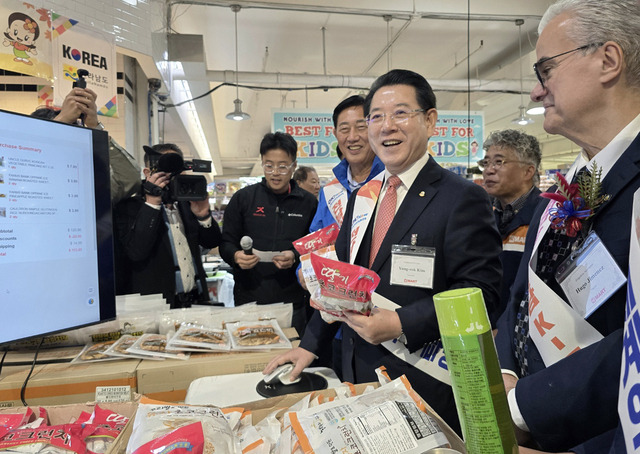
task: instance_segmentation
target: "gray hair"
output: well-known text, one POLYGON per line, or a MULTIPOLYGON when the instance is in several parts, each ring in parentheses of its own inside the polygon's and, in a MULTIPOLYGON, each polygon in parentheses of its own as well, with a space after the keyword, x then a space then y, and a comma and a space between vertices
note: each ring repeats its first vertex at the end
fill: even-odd
POLYGON ((522 131, 511 129, 496 131, 492 132, 485 140, 483 144, 483 148, 486 152, 491 146, 506 147, 513 149, 519 160, 535 166, 533 181, 536 186, 539 182, 539 176, 538 174, 542 156, 538 140, 533 136, 527 134, 522 131))
MULTIPOLYGON (((541 34, 546 25, 555 17, 566 12, 572 15, 571 26, 568 30, 568 37, 578 44, 586 45, 611 41, 616 42, 622 49, 626 66, 625 74, 628 85, 635 88, 640 88, 640 2, 636 0, 559 0, 550 6, 544 14, 538 28, 538 33, 541 34)), ((591 47, 583 52, 595 51, 595 48, 591 47)))

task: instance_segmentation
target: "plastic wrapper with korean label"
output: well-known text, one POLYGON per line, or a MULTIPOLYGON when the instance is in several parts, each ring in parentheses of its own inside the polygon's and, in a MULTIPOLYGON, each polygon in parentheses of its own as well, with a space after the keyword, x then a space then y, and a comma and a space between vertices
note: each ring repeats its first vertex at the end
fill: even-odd
POLYGON ((226 330, 183 324, 173 337, 168 341, 167 349, 187 349, 184 351, 225 351, 230 350, 231 344, 229 336, 226 330), (188 350, 191 346, 195 350, 188 350))
POLYGON ((134 345, 141 336, 136 336, 124 335, 112 344, 105 352, 106 355, 119 358, 141 359, 158 360, 164 360, 165 358, 154 357, 153 355, 133 353, 127 350, 134 345))
POLYGON ((189 353, 179 352, 169 352, 166 350, 167 342, 167 336, 160 334, 145 334, 138 339, 133 345, 126 350, 133 353, 173 359, 187 360, 190 356, 189 353))
POLYGON ((268 320, 264 321, 243 321, 225 324, 232 343, 232 350, 253 350, 276 349, 291 349, 291 343, 280 328, 276 320, 268 320))
POLYGON ((219 408, 213 407, 178 405, 153 401, 143 398, 140 403, 134 422, 133 430, 126 449, 126 454, 142 454, 168 452, 175 454, 210 454, 217 453, 240 454, 241 450, 239 442, 224 414, 219 408))
POLYGON ((65 425, 47 426, 42 426, 38 428, 17 429, 6 434, 0 441, 0 452, 5 453, 26 453, 67 454, 71 453, 84 454, 86 451, 86 447, 83 437, 84 428, 78 424, 63 424, 65 425))
MULTIPOLYGON (((301 270, 305 284, 309 293, 312 294, 317 290, 319 286, 316 274, 311 263, 311 253, 300 256, 301 270)), ((333 260, 338 260, 334 244, 329 246, 325 247, 318 250, 313 253, 325 258, 333 260)))
POLYGON ((426 413, 424 403, 411 388, 405 378, 401 377, 370 392, 360 396, 336 400, 289 415, 292 427, 299 440, 302 451, 306 454, 336 452, 344 454, 382 454, 393 453, 420 454, 437 447, 449 447, 449 442, 435 420, 426 413))
POLYGON ((311 233, 293 242, 293 246, 298 252, 301 255, 316 251, 324 247, 335 244, 340 228, 336 222, 326 227, 311 233))
POLYGON ((328 322, 340 320, 345 311, 356 312, 368 316, 372 308, 371 295, 378 286, 380 278, 375 272, 363 267, 325 258, 313 253, 311 253, 311 262, 318 281, 318 287, 311 295, 310 304, 321 312, 323 319, 328 322))

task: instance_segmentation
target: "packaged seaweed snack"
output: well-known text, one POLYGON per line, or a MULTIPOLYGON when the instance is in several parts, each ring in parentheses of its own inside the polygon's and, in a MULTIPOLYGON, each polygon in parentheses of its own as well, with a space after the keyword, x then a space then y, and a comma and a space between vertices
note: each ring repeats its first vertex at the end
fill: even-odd
POLYGON ((280 328, 276 320, 266 320, 264 321, 244 321, 226 324, 226 328, 231 339, 233 350, 245 350, 291 348, 291 344, 280 328))
POLYGON ((327 246, 335 244, 340 229, 337 223, 334 223, 326 227, 311 233, 293 242, 293 245, 300 255, 303 255, 320 249, 327 246))
POLYGON ((371 295, 379 284, 380 278, 375 272, 363 267, 322 257, 312 252, 311 261, 318 283, 318 287, 311 295, 311 305, 321 311, 324 320, 329 322, 341 319, 344 312, 349 311, 368 315, 372 309, 371 295))

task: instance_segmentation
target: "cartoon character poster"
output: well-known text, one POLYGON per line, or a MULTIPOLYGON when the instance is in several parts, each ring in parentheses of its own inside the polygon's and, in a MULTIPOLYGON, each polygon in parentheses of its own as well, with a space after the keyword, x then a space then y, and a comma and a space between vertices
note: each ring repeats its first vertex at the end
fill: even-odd
POLYGON ((114 36, 84 25, 74 20, 52 12, 52 29, 54 88, 54 105, 62 105, 65 97, 73 87, 73 83, 79 80, 78 70, 85 70, 89 73, 84 77, 86 88, 94 91, 97 95, 98 114, 117 118, 117 90, 116 67, 116 52, 114 36))
POLYGON ((51 16, 49 10, 24 2, 13 0, 3 0, 0 6, 0 30, 3 30, 2 41, 0 48, 0 68, 20 73, 52 80, 53 76, 51 57, 51 16))

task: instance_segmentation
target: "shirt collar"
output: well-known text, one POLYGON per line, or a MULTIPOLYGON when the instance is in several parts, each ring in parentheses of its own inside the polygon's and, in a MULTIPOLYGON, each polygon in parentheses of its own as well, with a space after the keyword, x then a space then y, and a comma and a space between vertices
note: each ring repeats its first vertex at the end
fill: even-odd
MULTIPOLYGON (((418 175, 422 169, 426 164, 430 158, 430 154, 426 150, 422 157, 415 162, 407 169, 397 174, 401 181, 403 186, 407 189, 411 187, 418 175)), ((385 183, 392 174, 385 168, 385 183)))
POLYGON ((496 209, 500 211, 504 211, 508 207, 510 206, 512 211, 516 214, 526 203, 527 199, 533 190, 534 190, 535 186, 532 186, 528 191, 510 203, 507 204, 503 207, 500 201, 496 198, 494 201, 493 205, 496 209))

